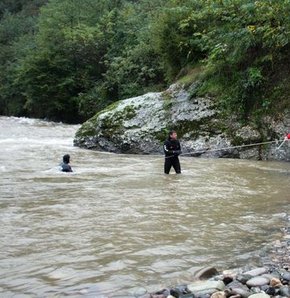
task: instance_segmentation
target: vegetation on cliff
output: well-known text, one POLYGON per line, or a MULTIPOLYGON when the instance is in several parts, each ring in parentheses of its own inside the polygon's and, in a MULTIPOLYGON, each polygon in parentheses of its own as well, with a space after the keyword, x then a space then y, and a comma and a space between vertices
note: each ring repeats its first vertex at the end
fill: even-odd
POLYGON ((179 80, 189 83, 198 80, 198 86, 195 92, 199 95, 209 94, 213 96, 224 112, 229 114, 236 113, 241 121, 247 122, 249 118, 259 119, 261 114, 278 112, 289 106, 290 66, 289 45, 290 31, 290 0, 284 0, 155 0, 130 0, 18 0, 14 1, 2 0, 0 6, 0 69, 2 75, 0 79, 0 114, 5 115, 27 116, 45 118, 73 123, 85 120, 115 101, 152 91, 160 90, 174 81, 179 80))

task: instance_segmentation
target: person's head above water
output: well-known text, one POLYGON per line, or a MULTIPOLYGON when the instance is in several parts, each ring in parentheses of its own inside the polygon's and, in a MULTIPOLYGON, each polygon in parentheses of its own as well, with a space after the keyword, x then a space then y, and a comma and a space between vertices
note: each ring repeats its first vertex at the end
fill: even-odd
POLYGON ((173 140, 176 140, 177 138, 177 134, 175 130, 170 130, 172 131, 169 131, 168 139, 171 140, 169 139, 173 140))
POLYGON ((67 164, 70 162, 70 155, 69 154, 65 154, 63 157, 63 162, 67 164))

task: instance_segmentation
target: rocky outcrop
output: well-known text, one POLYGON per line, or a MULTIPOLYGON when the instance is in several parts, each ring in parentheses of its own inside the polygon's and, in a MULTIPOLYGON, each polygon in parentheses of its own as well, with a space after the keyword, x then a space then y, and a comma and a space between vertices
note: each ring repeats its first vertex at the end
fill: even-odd
POLYGON ((282 136, 290 127, 290 115, 287 121, 274 122, 271 118, 264 118, 265 125, 258 129, 249 125, 243 126, 234 119, 223 120, 212 99, 207 97, 203 98, 195 97, 195 84, 186 90, 180 85, 175 84, 165 91, 158 93, 151 93, 117 102, 105 109, 83 124, 76 134, 73 145, 89 149, 121 153, 147 154, 162 153, 162 145, 170 129, 175 129, 178 133, 182 146, 183 155, 193 156, 241 158, 290 160, 289 142, 285 143, 278 151, 276 149, 280 143, 270 142, 275 138, 282 136), (268 140, 268 146, 254 146, 242 147, 246 144, 260 143, 268 140))

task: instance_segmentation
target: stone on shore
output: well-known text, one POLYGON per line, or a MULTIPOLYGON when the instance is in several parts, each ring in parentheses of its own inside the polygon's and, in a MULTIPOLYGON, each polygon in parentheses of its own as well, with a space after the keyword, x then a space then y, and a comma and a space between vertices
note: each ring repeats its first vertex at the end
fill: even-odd
POLYGON ((255 293, 257 294, 250 295, 249 298, 270 298, 270 296, 268 294, 264 293, 255 293))
POLYGON ((242 283, 242 284, 246 284, 246 282, 252 278, 254 277, 251 275, 245 274, 241 274, 239 275, 238 275, 236 279, 238 279, 236 280, 242 283))
POLYGON ((247 286, 236 280, 227 285, 226 288, 232 296, 233 295, 239 295, 243 298, 245 298, 249 297, 251 293, 250 292, 249 288, 247 286))
POLYGON ((281 279, 276 278, 272 278, 270 281, 270 286, 276 288, 278 288, 282 286, 282 284, 280 280, 281 279))
POLYGON ((188 289, 192 292, 197 296, 202 295, 211 295, 216 292, 219 291, 223 291, 225 288, 225 284, 221 281, 212 281, 208 280, 210 281, 197 281, 189 285, 188 284, 188 289))
POLYGON ((250 287, 259 287, 269 284, 269 279, 266 278, 261 276, 257 276, 252 278, 246 282, 246 285, 250 287))
POLYGON ((281 287, 279 291, 280 295, 286 297, 290 297, 290 290, 289 286, 285 286, 281 287))
POLYGON ((217 269, 213 267, 206 267, 204 268, 203 268, 196 272, 194 276, 195 278, 200 280, 207 279, 211 278, 212 277, 217 275, 218 273, 217 269))
POLYGON ((290 272, 286 272, 282 273, 282 277, 284 281, 285 280, 289 282, 290 280, 290 272))
POLYGON ((264 267, 260 267, 262 268, 256 268, 251 270, 244 273, 246 275, 250 275, 254 277, 257 276, 267 273, 268 269, 264 267))
POLYGON ((218 292, 214 292, 216 293, 212 294, 210 298, 227 298, 227 296, 225 292, 224 291, 220 291, 218 292))

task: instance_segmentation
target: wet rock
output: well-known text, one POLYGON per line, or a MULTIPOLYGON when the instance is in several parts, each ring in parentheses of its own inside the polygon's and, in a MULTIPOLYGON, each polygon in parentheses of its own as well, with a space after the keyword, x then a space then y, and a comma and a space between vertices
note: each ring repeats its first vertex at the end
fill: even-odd
POLYGON ((267 278, 270 282, 272 280, 270 279, 277 278, 279 279, 280 275, 276 276, 275 276, 272 274, 267 273, 260 276, 267 278))
POLYGON ((226 286, 226 289, 228 289, 230 294, 233 295, 239 295, 244 298, 245 298, 249 297, 251 293, 250 292, 249 288, 243 284, 236 280, 226 286))
POLYGON ((147 294, 149 294, 145 288, 138 288, 133 291, 134 292, 134 296, 137 298, 145 298, 147 294))
MULTIPOLYGON (((170 295, 171 297, 176 298, 195 298, 195 295, 192 293, 189 293, 185 294, 180 294, 170 295)), ((170 296, 166 297, 168 298, 170 296)))
POLYGON ((272 278, 270 281, 270 286, 276 288, 283 286, 282 285, 281 281, 279 280, 281 279, 276 278, 272 278))
POLYGON ((152 298, 166 298, 170 295, 170 291, 167 289, 163 289, 159 291, 158 291, 153 294, 151 294, 152 296, 152 298))
POLYGON ((274 296, 276 293, 276 289, 273 287, 269 287, 265 289, 264 288, 264 292, 269 295, 272 296, 274 296))
POLYGON ((151 294, 151 298, 167 298, 168 296, 169 295, 161 294, 151 294))
POLYGON ((238 274, 242 274, 242 273, 241 269, 233 269, 229 270, 225 270, 222 272, 223 276, 232 277, 230 278, 234 279, 236 278, 238 274))
POLYGON ((152 298, 152 294, 148 293, 145 294, 141 296, 139 296, 135 294, 134 296, 137 298, 152 298))
POLYGON ((270 298, 270 296, 268 294, 264 293, 258 293, 256 294, 250 295, 249 298, 270 298))
POLYGON ((260 293, 262 292, 261 287, 251 287, 251 294, 255 294, 260 293))
POLYGON ((283 280, 290 281, 290 272, 287 272, 287 271, 281 274, 281 275, 283 279, 283 280))
POLYGON ((187 286, 188 285, 180 285, 170 290, 170 295, 171 295, 176 298, 193 298, 194 296, 190 291, 187 286))
POLYGON ((195 273, 194 277, 197 279, 203 280, 204 279, 208 279, 212 277, 217 275, 218 273, 217 269, 213 267, 206 267, 204 268, 203 268, 195 273))
POLYGON ((246 282, 246 285, 250 287, 260 287, 264 285, 269 284, 269 280, 266 278, 261 276, 257 276, 252 278, 246 282))
POLYGON ((192 284, 188 285, 188 289, 194 294, 197 296, 201 295, 205 295, 209 294, 210 295, 218 291, 223 291, 225 287, 224 283, 221 281, 197 281, 192 284))
POLYGON ((245 274, 241 274, 239 275, 238 275, 236 279, 238 279, 236 280, 242 283, 243 284, 247 284, 245 283, 253 277, 252 275, 245 274))
POLYGON ((272 278, 276 278, 280 279, 281 277, 281 272, 277 271, 279 270, 273 269, 275 270, 272 270, 270 275, 271 275, 272 278))
POLYGON ((230 296, 231 297, 237 295, 242 298, 247 298, 252 294, 250 293, 252 292, 241 289, 233 289, 232 291, 231 289, 230 296))
POLYGON ((290 297, 290 288, 287 286, 283 286, 279 289, 279 293, 281 296, 290 297))
POLYGON ((218 292, 214 292, 216 293, 212 294, 210 298, 227 298, 227 296, 225 292, 224 291, 220 291, 218 292))
POLYGON ((268 271, 268 269, 263 267, 261 268, 256 268, 251 270, 244 273, 244 275, 251 275, 253 277, 260 276, 258 275, 266 274, 268 271))
POLYGON ((230 284, 233 280, 234 279, 230 276, 224 276, 222 280, 226 286, 227 285, 230 284))

